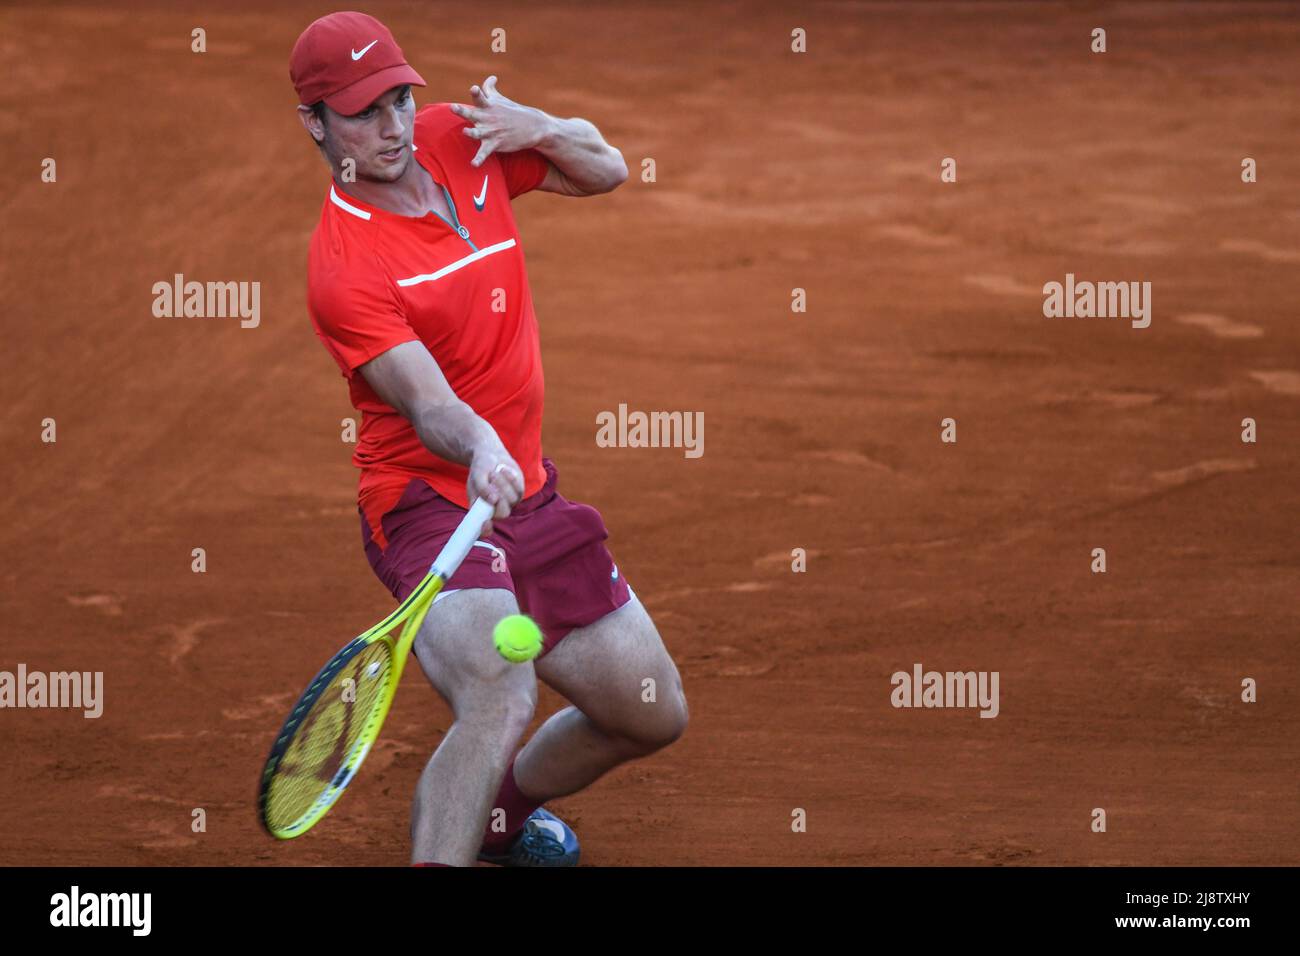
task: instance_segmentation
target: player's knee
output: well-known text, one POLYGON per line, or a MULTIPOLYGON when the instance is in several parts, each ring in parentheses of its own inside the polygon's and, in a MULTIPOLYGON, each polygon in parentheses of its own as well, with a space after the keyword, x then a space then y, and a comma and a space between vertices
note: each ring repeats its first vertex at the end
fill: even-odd
POLYGON ((504 735, 513 741, 518 739, 525 731, 533 718, 537 704, 537 689, 535 679, 530 686, 517 687, 505 690, 503 696, 496 709, 504 735))
POLYGON ((679 684, 670 698, 670 705, 665 709, 660 729, 660 747, 668 746, 678 740, 685 732, 689 719, 689 713, 684 692, 679 684))
POLYGON ((537 682, 531 667, 513 667, 492 678, 477 681, 461 693, 453 704, 457 720, 469 720, 485 726, 505 739, 516 740, 526 730, 534 715, 538 699, 537 682))
POLYGON ((659 697, 655 701, 643 703, 639 719, 622 734, 636 754, 645 755, 662 749, 672 744, 684 734, 689 720, 689 714, 684 693, 678 684, 669 694, 659 697))

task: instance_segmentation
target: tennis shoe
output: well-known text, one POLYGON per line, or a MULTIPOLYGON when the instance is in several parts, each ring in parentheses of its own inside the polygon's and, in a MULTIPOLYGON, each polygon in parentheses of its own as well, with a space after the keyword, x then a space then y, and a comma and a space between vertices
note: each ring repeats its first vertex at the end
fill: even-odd
POLYGON ((537 867, 564 867, 575 866, 579 863, 580 849, 577 837, 571 828, 557 817, 542 808, 538 808, 529 816, 520 834, 505 853, 499 854, 480 853, 478 860, 502 866, 537 867))

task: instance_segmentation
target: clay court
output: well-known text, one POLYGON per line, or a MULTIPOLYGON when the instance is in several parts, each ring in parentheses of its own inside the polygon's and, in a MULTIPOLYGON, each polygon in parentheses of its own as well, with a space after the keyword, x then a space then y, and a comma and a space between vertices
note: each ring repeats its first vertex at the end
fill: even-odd
MULTIPOLYGON (((633 176, 613 195, 582 201, 531 193, 516 202, 541 330, 548 387, 544 447, 561 469, 560 493, 602 509, 618 563, 652 613, 683 674, 692 724, 676 745, 549 806, 575 826, 592 865, 1297 864, 1300 399, 1300 7, 1286 4, 806 4, 570 4, 370 4, 429 82, 418 101, 459 101, 491 72, 506 95, 557 115, 588 117, 625 156, 633 176), (891 673, 925 668, 1000 672, 1001 713, 891 707, 891 673), (1065 278, 1152 282, 1152 322, 1044 318, 1042 285, 1065 278), (618 408, 704 412, 705 453, 596 446, 596 415, 618 408), (808 53, 790 52, 793 28, 807 30, 808 53), (940 442, 941 419, 957 421, 957 443, 940 442), (489 52, 495 27, 507 30, 508 52, 489 52), (944 157, 957 160, 957 182, 939 182, 944 157), (1258 162, 1258 183, 1242 183, 1243 158, 1258 162), (791 312, 792 289, 807 290, 807 313, 791 312), (1097 26, 1107 29, 1107 53, 1089 51, 1097 26), (1258 442, 1242 443, 1244 417, 1257 420, 1258 442), (1096 547, 1107 549, 1107 573, 1090 572, 1096 547), (1241 701, 1243 678, 1257 681, 1258 702, 1241 701), (807 571, 791 572, 792 549, 806 549, 807 571)), ((11 177, 1 206, 3 311, 10 358, 3 376, 0 669, 104 671, 104 716, 61 710, 1 711, 0 864, 406 864, 411 788, 451 717, 417 669, 409 668, 380 742, 337 809, 305 838, 280 845, 258 829, 254 803, 261 763, 285 713, 319 665, 394 606, 360 549, 346 383, 312 332, 305 305, 305 253, 329 177, 295 117, 286 57, 298 33, 330 4, 7 4, 0 12, 0 154, 11 177), (261 283, 261 320, 154 318, 151 287, 173 277, 261 283), (206 549, 207 573, 191 572, 192 548, 206 549), (206 30, 207 53, 190 52, 193 28, 206 30), (57 160, 57 183, 40 181, 45 157, 57 160), (57 443, 40 441, 44 418, 57 421, 57 443)), ((563 703, 544 689, 536 722, 563 703)))

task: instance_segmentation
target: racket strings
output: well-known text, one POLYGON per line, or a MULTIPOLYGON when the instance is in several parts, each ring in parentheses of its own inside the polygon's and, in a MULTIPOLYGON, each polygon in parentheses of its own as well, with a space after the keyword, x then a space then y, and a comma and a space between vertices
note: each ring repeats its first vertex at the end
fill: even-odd
POLYGON ((387 687, 393 676, 391 649, 385 641, 375 641, 364 648, 342 666, 311 704, 297 728, 271 779, 266 806, 266 823, 273 828, 287 828, 303 817, 327 791, 345 781, 355 767, 358 744, 375 710, 382 705, 387 687))

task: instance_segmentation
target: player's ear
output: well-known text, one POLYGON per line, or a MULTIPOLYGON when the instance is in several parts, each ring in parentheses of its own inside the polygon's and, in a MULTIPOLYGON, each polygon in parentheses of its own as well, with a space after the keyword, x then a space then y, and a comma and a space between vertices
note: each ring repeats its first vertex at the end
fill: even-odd
POLYGON ((296 108, 301 122, 318 146, 322 145, 326 135, 325 126, 324 103, 319 103, 312 106, 300 105, 296 108))

